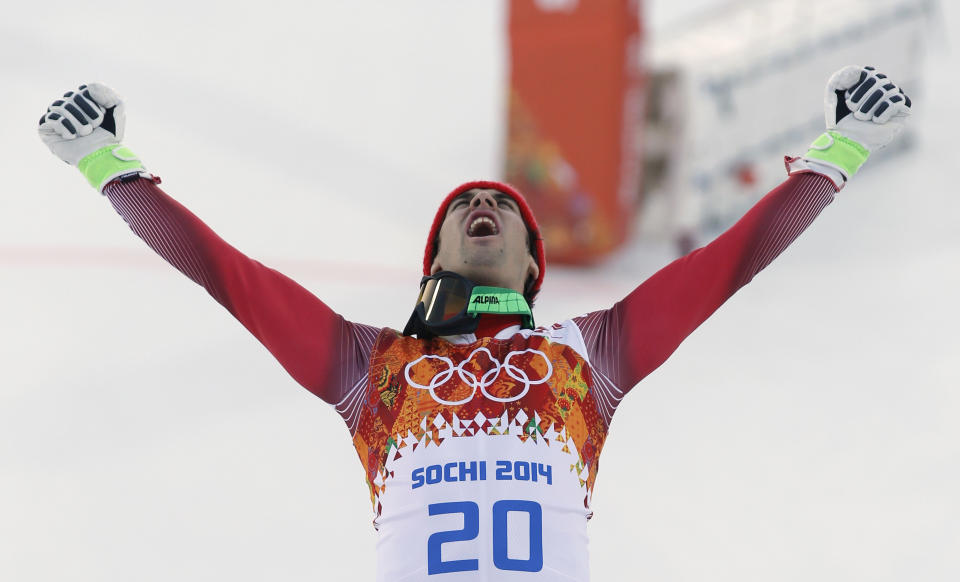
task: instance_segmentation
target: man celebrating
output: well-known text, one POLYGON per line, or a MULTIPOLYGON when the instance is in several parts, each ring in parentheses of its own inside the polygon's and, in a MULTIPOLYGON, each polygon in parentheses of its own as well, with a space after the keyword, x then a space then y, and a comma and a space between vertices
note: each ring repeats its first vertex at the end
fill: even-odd
POLYGON ((300 384, 335 407, 348 426, 365 472, 379 534, 379 581, 470 580, 588 580, 586 526, 599 458, 613 415, 627 391, 658 367, 695 328, 785 249, 832 200, 872 152, 890 143, 910 112, 910 100, 895 84, 871 67, 846 67, 829 78, 825 96, 827 130, 803 157, 786 159, 788 177, 718 239, 663 268, 614 306, 547 326, 536 326, 531 309, 545 273, 544 245, 534 216, 520 193, 508 185, 489 181, 463 183, 442 201, 427 238, 419 296, 404 332, 347 321, 294 281, 240 253, 164 192, 132 151, 122 145, 125 105, 111 89, 101 84, 82 85, 52 103, 40 121, 39 135, 57 156, 78 168, 95 188, 105 195, 134 232, 167 261, 205 289, 259 339, 300 384))

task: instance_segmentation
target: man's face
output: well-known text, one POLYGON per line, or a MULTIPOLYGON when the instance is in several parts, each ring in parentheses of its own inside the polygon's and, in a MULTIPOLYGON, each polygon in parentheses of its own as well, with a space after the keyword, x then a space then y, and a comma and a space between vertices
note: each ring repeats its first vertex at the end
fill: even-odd
POLYGON ((529 277, 537 278, 540 270, 528 247, 528 232, 517 204, 509 195, 493 189, 470 189, 451 201, 439 233, 438 251, 430 272, 453 271, 479 284, 513 289, 522 293, 529 277))

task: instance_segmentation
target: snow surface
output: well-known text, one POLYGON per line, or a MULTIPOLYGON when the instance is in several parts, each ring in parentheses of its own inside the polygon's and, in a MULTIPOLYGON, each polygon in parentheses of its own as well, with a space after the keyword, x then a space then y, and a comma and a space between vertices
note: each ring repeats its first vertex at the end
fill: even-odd
MULTIPOLYGON (((243 251, 292 275, 351 320, 402 326, 414 294, 423 239, 439 197, 462 180, 498 175, 505 66, 503 1, 201 3, 183 1, 96 6, 58 1, 6 6, 0 26, 0 110, 11 117, 0 133, 0 166, 5 180, 0 215, 0 581, 373 580, 375 539, 366 486, 347 432, 333 410, 295 384, 261 346, 200 289, 152 255, 73 170, 50 156, 35 134, 37 119, 54 96, 83 82, 101 80, 114 86, 128 101, 127 143, 164 179, 164 187, 243 251)), ((960 305, 960 199, 948 175, 958 156, 957 59, 950 43, 960 29, 960 5, 944 2, 932 42, 925 86, 913 90, 920 140, 914 151, 864 171, 796 244, 696 332, 669 361, 631 392, 612 424, 594 497, 595 517, 589 526, 594 580, 954 581, 960 579, 960 305)), ((669 260, 669 248, 638 240, 602 266, 583 270, 551 268, 536 313, 542 323, 609 305, 669 260)), ((652 33, 717 1, 682 2, 647 1, 652 33)))

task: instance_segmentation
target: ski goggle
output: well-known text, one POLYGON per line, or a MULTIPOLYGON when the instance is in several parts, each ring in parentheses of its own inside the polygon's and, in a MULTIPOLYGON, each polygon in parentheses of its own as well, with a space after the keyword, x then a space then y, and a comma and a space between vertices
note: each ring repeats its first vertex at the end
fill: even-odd
POLYGON ((533 329, 532 313, 523 295, 513 290, 497 287, 479 286, 455 272, 442 271, 431 276, 426 276, 421 279, 419 295, 412 315, 403 331, 404 335, 416 334, 420 337, 462 334, 476 331, 479 321, 479 315, 484 313, 503 314, 517 314, 523 316, 523 327, 533 329))

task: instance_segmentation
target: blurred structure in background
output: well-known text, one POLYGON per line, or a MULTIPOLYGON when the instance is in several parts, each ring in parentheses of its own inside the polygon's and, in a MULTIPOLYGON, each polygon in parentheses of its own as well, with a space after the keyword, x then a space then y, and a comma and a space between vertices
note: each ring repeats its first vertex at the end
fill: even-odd
MULTIPOLYGON (((894 78, 916 98, 921 94, 920 72, 925 38, 936 6, 935 0, 743 0, 726 2, 661 33, 649 46, 650 80, 646 122, 643 130, 644 152, 643 212, 640 229, 644 236, 673 238, 682 254, 737 220, 752 204, 784 178, 782 155, 801 155, 825 126, 820 105, 823 87, 831 73, 847 64, 874 65, 894 78)), ((893 150, 880 152, 885 156, 909 146, 912 140, 906 134, 893 150)))
POLYGON ((530 201, 544 235, 548 261, 571 263, 590 263, 609 253, 627 238, 639 202, 641 159, 638 136, 642 130, 645 93, 641 54, 640 0, 511 0, 509 18, 510 65, 509 108, 506 180, 517 186, 530 201))

